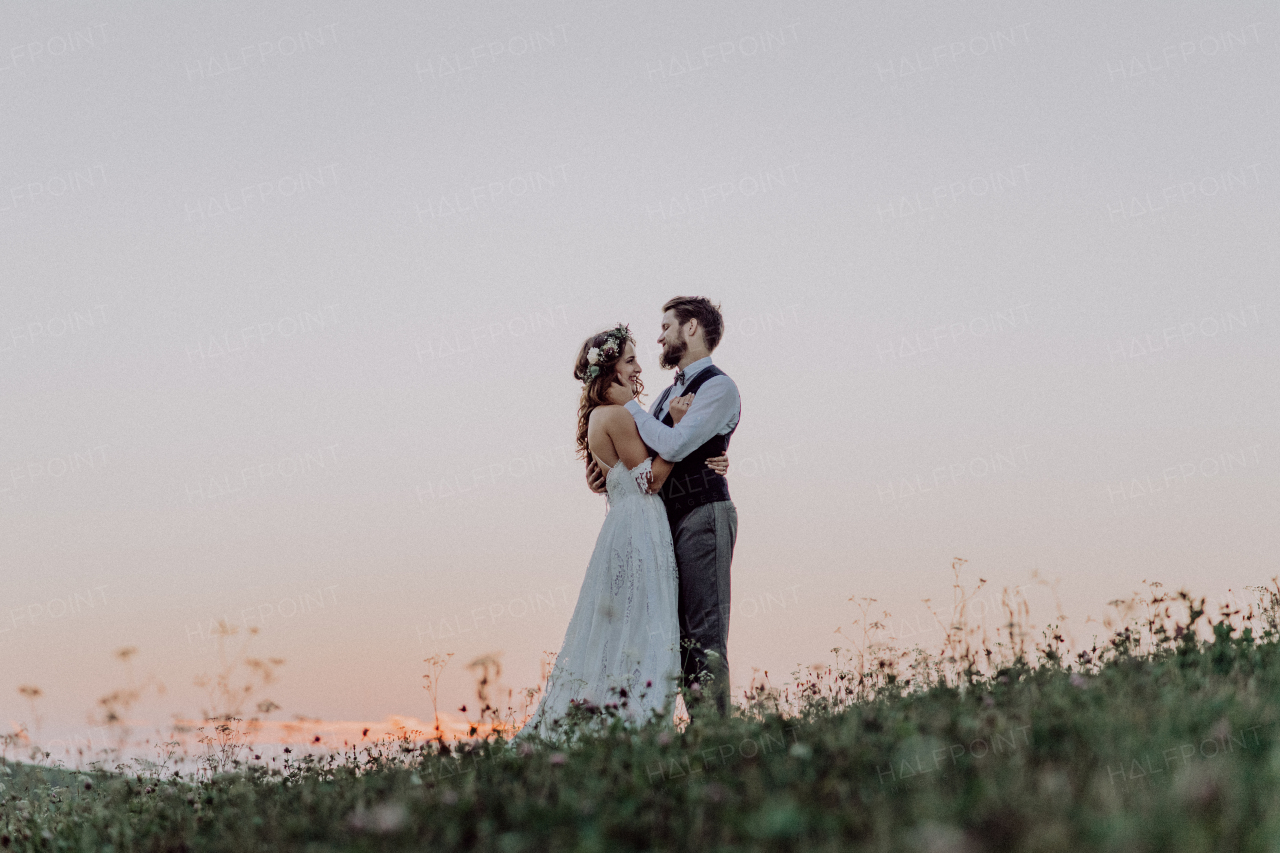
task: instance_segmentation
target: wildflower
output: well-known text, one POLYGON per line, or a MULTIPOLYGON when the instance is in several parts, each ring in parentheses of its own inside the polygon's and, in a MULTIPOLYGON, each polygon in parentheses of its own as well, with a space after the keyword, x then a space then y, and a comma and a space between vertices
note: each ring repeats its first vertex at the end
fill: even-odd
POLYGON ((1069 680, 1072 686, 1082 689, 1089 687, 1089 679, 1079 673, 1072 673, 1069 680))
POLYGON ((557 766, 565 764, 567 760, 566 754, 558 752, 551 755, 549 760, 550 764, 557 766))

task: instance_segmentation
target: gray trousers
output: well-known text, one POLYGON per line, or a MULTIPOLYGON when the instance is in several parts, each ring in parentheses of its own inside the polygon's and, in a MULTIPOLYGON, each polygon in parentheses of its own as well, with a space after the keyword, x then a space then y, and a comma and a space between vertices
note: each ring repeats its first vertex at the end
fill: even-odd
POLYGON ((704 686, 721 714, 727 713, 730 697, 727 645, 730 609, 730 568, 736 536, 737 518, 736 508, 731 500, 714 502, 698 506, 677 520, 672 527, 672 536, 679 577, 678 615, 681 639, 681 664, 686 686, 701 682, 700 675, 705 672, 713 676, 712 682, 704 686))

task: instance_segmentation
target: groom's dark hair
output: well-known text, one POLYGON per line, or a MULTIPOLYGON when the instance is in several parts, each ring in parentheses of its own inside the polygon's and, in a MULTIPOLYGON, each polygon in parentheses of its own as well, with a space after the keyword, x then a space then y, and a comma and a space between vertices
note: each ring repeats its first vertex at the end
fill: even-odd
POLYGON ((677 319, 681 325, 692 319, 697 320, 704 333, 704 340, 708 351, 715 350, 723 334, 723 319, 718 304, 714 304, 704 297, 674 297, 664 304, 663 311, 674 310, 677 319))

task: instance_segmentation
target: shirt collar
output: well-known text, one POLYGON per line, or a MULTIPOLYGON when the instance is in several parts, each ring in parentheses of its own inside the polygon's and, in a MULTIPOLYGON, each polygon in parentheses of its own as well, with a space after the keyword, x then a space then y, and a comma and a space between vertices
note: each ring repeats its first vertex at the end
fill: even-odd
POLYGON ((687 385, 694 375, 706 367, 711 366, 712 362, 711 356, 709 355, 690 364, 684 368, 685 384, 687 385))

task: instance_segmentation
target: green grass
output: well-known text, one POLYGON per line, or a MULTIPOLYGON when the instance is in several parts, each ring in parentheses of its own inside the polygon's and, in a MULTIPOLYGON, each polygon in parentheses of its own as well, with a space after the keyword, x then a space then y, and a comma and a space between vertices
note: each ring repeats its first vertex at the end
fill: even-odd
POLYGON ((781 692, 758 681, 727 720, 700 714, 681 731, 657 725, 631 731, 608 719, 606 731, 583 731, 574 747, 511 745, 498 735, 463 742, 384 740, 337 755, 291 757, 283 766, 240 765, 234 772, 206 772, 188 780, 134 773, 85 774, 7 763, 0 772, 4 785, 0 844, 30 850, 328 851, 355 850, 615 851, 619 850, 1230 851, 1280 851, 1280 586, 1246 613, 1225 612, 1215 621, 1189 596, 1152 595, 1144 616, 1114 630, 1108 641, 1069 654, 1053 628, 1031 644, 1011 617, 995 644, 982 643, 960 614, 936 655, 869 644, 852 661, 804 674, 781 692))

